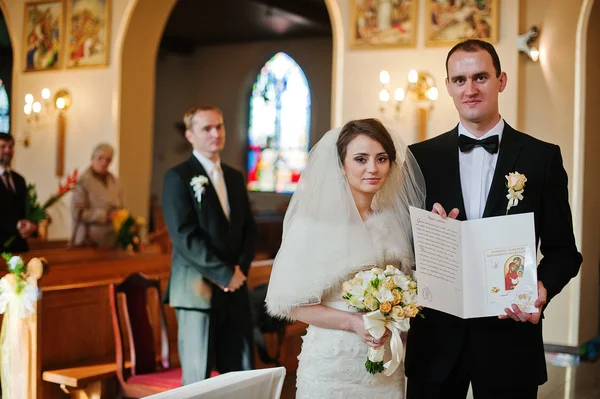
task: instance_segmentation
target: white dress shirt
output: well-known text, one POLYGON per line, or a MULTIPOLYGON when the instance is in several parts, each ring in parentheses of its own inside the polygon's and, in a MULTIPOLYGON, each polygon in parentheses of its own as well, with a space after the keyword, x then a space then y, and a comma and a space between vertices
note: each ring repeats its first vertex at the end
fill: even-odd
MULTIPOLYGON (((499 152, 492 154, 488 153, 482 146, 476 146, 471 151, 463 153, 458 148, 459 154, 459 163, 460 177, 462 192, 465 208, 466 216, 468 220, 482 218, 494 174, 499 152)), ((483 139, 493 135, 498 135, 501 142, 505 122, 500 117, 500 121, 489 131, 483 136, 478 138, 472 134, 459 122, 458 133, 474 139, 483 139)))
POLYGON ((230 206, 228 200, 227 191, 224 179, 224 175, 220 164, 220 160, 214 162, 201 154, 194 149, 193 154, 201 164, 205 170, 219 198, 220 203, 227 218, 229 218, 230 210, 230 206))

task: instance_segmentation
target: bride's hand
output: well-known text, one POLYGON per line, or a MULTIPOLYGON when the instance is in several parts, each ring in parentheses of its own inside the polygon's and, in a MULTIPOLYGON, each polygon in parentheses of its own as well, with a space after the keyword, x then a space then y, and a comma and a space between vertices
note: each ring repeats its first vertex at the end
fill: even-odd
POLYGON ((390 331, 386 329, 385 334, 379 339, 374 338, 365 328, 363 319, 361 313, 352 313, 351 315, 352 319, 351 323, 352 329, 361 339, 365 343, 369 346, 376 348, 381 346, 386 343, 390 336, 390 331))

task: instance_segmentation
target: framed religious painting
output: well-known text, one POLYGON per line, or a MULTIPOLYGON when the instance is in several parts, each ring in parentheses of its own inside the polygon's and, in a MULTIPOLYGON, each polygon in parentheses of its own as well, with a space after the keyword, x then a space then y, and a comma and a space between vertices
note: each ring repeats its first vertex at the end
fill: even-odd
POLYGON ((23 38, 24 48, 24 72, 55 70, 59 68, 62 56, 62 52, 61 44, 63 32, 63 2, 62 1, 45 1, 25 3, 24 24, 24 34, 23 38))
POLYGON ((498 42, 499 20, 499 0, 427 0, 426 32, 425 40, 426 46, 451 46, 463 40, 470 39, 480 39, 494 43, 498 42))
POLYGON ((67 25, 66 29, 67 45, 66 59, 68 68, 91 67, 102 67, 107 66, 109 62, 110 44, 110 0, 67 0, 67 25))
POLYGON ((352 0, 350 4, 351 10, 350 49, 383 49, 409 47, 414 47, 416 43, 417 27, 418 0, 352 0))

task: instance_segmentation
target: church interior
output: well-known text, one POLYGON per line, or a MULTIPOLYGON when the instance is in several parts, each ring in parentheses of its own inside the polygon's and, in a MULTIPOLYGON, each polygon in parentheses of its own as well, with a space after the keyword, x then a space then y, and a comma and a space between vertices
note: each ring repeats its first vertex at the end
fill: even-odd
MULTIPOLYGON (((12 168, 36 186, 39 199, 49 198, 75 169, 81 173, 89 166, 91 153, 99 143, 109 143, 115 150, 110 169, 122 185, 126 210, 143 219, 140 252, 68 247, 75 226, 69 208, 69 192, 52 206, 24 258, 45 258, 47 271, 38 282, 42 293, 31 323, 28 350, 31 398, 112 398, 120 392, 119 367, 127 367, 135 350, 128 342, 118 343, 126 359, 116 359, 113 303, 116 297, 108 288, 136 272, 160 280, 159 289, 149 296, 149 303, 158 304, 159 292, 164 293, 170 270, 172 248, 160 205, 165 171, 190 157, 191 148, 184 135, 183 114, 195 104, 213 104, 222 110, 228 138, 221 156, 222 162, 244 173, 258 233, 255 258, 246 283, 251 290, 268 284, 272 263, 281 242, 284 215, 309 151, 327 131, 352 119, 375 117, 412 144, 438 135, 455 127, 459 117, 445 86, 445 56, 469 22, 461 19, 460 12, 435 15, 438 1, 300 0, 43 0, 0 0, 0 130, 16 138, 12 168), (376 3, 380 14, 390 20, 371 22, 367 3, 376 3), (285 82, 277 76, 282 67, 291 73, 285 82), (265 137, 263 126, 270 123, 274 136, 265 137), (41 46, 35 36, 53 37, 41 46), (369 31, 370 24, 390 26, 369 31), (436 28, 445 30, 444 35, 431 34, 436 28)), ((494 43, 509 81, 499 100, 501 117, 515 129, 560 146, 569 181, 569 195, 576 241, 584 260, 578 276, 553 300, 543 319, 544 340, 548 353, 549 381, 540 390, 540 398, 600 398, 594 339, 600 336, 600 158, 600 116, 595 110, 600 96, 600 2, 592 0, 491 0, 482 36, 494 43)), ((262 334, 267 355, 256 353, 256 367, 286 366, 287 375, 282 398, 294 398, 294 374, 306 324, 295 322, 262 334)), ((156 355, 170 366, 178 366, 177 322, 173 308, 157 304, 149 313, 156 355)))

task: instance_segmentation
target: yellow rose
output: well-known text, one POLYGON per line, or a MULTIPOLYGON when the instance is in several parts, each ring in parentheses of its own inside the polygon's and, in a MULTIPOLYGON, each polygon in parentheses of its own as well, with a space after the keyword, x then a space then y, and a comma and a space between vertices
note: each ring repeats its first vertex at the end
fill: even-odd
POLYGON ((392 293, 393 297, 394 295, 393 305, 398 305, 402 300, 402 296, 400 292, 396 290, 393 290, 392 293))
POLYGON ((373 297, 369 297, 365 299, 365 305, 369 310, 373 311, 377 310, 378 306, 378 301, 373 297))
POLYGON ((390 312, 392 308, 392 304, 389 302, 384 302, 380 304, 380 311, 383 313, 388 313, 390 312))
POLYGON ((419 310, 416 306, 412 305, 408 305, 403 308, 405 315, 409 317, 414 317, 418 314, 419 310))
POLYGON ((393 280, 393 278, 387 278, 383 283, 383 287, 388 290, 390 290, 394 289, 396 285, 395 284, 393 280))
POLYGON ((114 215, 112 221, 114 230, 118 232, 120 229, 122 225, 127 219, 129 216, 129 212, 124 209, 120 209, 122 210, 117 210, 114 215))
POLYGON ((391 311, 391 315, 393 318, 397 318, 399 319, 404 317, 405 315, 405 313, 403 308, 399 306, 394 306, 391 311))
POLYGON ((504 176, 507 180, 507 184, 508 188, 512 188, 515 191, 519 191, 523 189, 527 180, 527 179, 524 175, 517 172, 510 172, 508 176, 504 176))
POLYGON ((343 283, 342 288, 343 292, 346 293, 350 292, 352 288, 352 284, 348 281, 347 281, 343 283))

